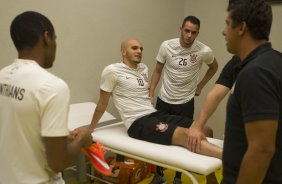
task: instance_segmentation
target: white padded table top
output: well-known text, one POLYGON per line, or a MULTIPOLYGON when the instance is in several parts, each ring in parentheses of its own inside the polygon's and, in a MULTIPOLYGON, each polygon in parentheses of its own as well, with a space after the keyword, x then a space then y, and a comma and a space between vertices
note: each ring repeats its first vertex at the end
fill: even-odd
MULTIPOLYGON (((71 103, 68 117, 68 126, 69 130, 73 130, 78 127, 83 126, 89 125, 92 119, 93 114, 96 107, 96 104, 92 102, 86 102, 82 103, 78 103, 72 104, 71 103)), ((107 112, 105 112, 98 123, 116 119, 116 118, 109 113, 107 112)))
MULTIPOLYGON (((184 148, 179 146, 169 145, 171 146, 157 144, 139 140, 129 137, 126 130, 125 126, 121 123, 116 124, 100 128, 95 130, 92 135, 94 141, 98 141, 102 143, 106 147, 121 151, 129 154, 138 156, 144 158, 148 160, 154 160, 161 163, 197 173, 204 175, 207 175, 215 171, 221 167, 221 160, 216 158, 201 155, 191 152, 184 148)), ((223 141, 217 139, 213 139, 209 138, 208 140, 213 143, 222 146, 223 141)))

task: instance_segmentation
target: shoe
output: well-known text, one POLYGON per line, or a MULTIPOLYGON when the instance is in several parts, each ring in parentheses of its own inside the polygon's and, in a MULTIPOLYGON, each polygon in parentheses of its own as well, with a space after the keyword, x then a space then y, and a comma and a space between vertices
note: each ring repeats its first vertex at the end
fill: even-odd
POLYGON ((175 177, 173 181, 173 184, 182 184, 181 178, 177 177, 175 177))
POLYGON ((88 157, 91 162, 92 165, 96 170, 105 175, 111 175, 112 173, 111 169, 108 164, 105 160, 104 155, 106 152, 106 151, 101 143, 97 142, 93 144, 90 147, 86 148, 82 148, 82 152, 88 157))
POLYGON ((151 184, 166 184, 166 180, 164 176, 160 176, 160 175, 156 173, 154 177, 150 183, 151 184))

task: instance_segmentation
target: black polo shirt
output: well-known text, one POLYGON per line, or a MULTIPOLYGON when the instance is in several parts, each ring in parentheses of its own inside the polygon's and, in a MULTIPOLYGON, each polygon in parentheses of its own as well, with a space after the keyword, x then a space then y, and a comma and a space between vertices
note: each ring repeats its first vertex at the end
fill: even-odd
POLYGON ((242 159, 247 149, 247 142, 244 123, 247 122, 259 120, 278 120, 279 122, 276 140, 276 150, 271 162, 263 183, 276 183, 282 184, 282 178, 282 114, 282 62, 281 53, 278 52, 272 49, 270 43, 266 43, 256 48, 245 60, 241 62, 236 80, 231 90, 227 105, 227 117, 225 129, 225 135, 223 157, 223 184, 235 183, 238 175, 242 159))
POLYGON ((216 84, 220 84, 229 88, 230 89, 231 89, 233 84, 235 80, 235 75, 237 70, 237 66, 238 68, 240 63, 240 58, 236 56, 233 56, 227 63, 224 67, 221 73, 220 74, 219 78, 217 79, 216 84))

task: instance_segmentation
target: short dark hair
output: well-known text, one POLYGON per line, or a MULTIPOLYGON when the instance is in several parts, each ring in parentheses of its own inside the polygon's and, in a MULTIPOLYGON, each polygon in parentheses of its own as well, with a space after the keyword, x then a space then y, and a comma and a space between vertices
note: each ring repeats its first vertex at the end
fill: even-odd
POLYGON ((272 20, 272 10, 270 5, 264 0, 237 0, 235 1, 230 1, 227 10, 230 14, 230 16, 232 20, 232 27, 236 27, 238 25, 243 22, 246 22, 246 24, 249 30, 251 35, 254 39, 261 40, 269 40, 269 35, 271 30, 272 20))
POLYGON ((199 29, 200 27, 200 21, 197 17, 193 16, 188 16, 186 17, 185 17, 184 21, 183 19, 182 28, 183 28, 186 22, 190 22, 196 25, 198 25, 199 29))
POLYGON ((14 44, 17 50, 20 51, 24 49, 25 48, 31 48, 36 44, 40 37, 42 35, 47 31, 50 37, 54 37, 54 28, 51 22, 48 18, 41 14, 37 12, 31 11, 26 11, 16 16, 12 22, 10 28, 10 34, 14 44))

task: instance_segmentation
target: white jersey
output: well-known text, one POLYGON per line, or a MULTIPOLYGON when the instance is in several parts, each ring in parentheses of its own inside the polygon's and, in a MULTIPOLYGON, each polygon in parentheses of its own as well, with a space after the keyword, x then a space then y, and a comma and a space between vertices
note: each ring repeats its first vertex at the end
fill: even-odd
POLYGON ((64 183, 60 173, 54 173, 48 165, 45 148, 42 137, 60 137, 69 135, 67 124, 69 106, 70 94, 69 88, 65 82, 47 71, 38 65, 35 61, 29 60, 16 59, 14 63, 0 70, 0 143, 1 147, 0 152, 0 184, 59 184, 64 183))
POLYGON ((179 38, 164 41, 161 45, 156 59, 159 63, 165 64, 164 67, 162 85, 159 92, 159 98, 168 103, 173 104, 182 104, 187 102, 191 100, 194 96, 197 85, 201 67, 203 62, 207 64, 211 64, 214 60, 214 56, 211 49, 207 46, 200 42, 195 40, 191 47, 187 48, 183 48, 180 44, 179 38))
POLYGON ((104 91, 112 93, 114 103, 116 108, 117 108, 122 119, 122 120, 128 129, 134 121, 138 118, 146 115, 156 111, 156 110, 151 103, 148 92, 148 69, 146 65, 142 63, 138 64, 138 67, 135 69, 129 67, 123 63, 116 63, 108 66, 103 70, 101 79, 101 83, 100 88, 104 91))

